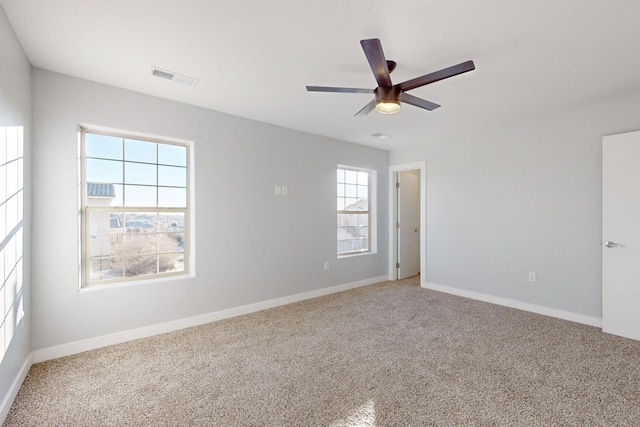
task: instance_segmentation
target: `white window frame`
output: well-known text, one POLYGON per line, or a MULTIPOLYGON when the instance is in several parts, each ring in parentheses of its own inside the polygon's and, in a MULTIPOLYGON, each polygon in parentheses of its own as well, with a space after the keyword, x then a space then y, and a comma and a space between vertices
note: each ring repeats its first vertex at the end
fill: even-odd
MULTIPOLYGON (((338 210, 336 205, 336 211, 337 215, 344 214, 368 214, 368 238, 368 245, 367 249, 363 250, 346 251, 338 252, 338 242, 336 234, 336 249, 338 258, 342 258, 369 254, 376 253, 376 234, 375 225, 377 222, 375 205, 376 197, 377 175, 375 170, 352 166, 344 165, 337 165, 336 172, 340 170, 360 172, 366 172, 368 175, 368 209, 364 211, 338 210)), ((336 191, 336 203, 339 196, 336 191)), ((336 231, 341 226, 337 225, 336 231)), ((336 176, 336 185, 338 183, 336 176)))
MULTIPOLYGON (((191 264, 191 211, 190 207, 191 201, 191 144, 183 141, 178 141, 169 139, 145 136, 137 133, 106 130, 99 128, 80 126, 80 142, 81 214, 81 243, 80 247, 81 269, 81 288, 101 287, 105 285, 146 281, 169 277, 189 275, 191 264), (88 191, 86 142, 85 138, 87 133, 162 144, 186 147, 186 207, 126 207, 123 196, 123 206, 99 206, 87 205, 88 191), (155 213, 183 213, 184 217, 183 245, 184 249, 183 258, 184 270, 171 272, 158 272, 149 274, 130 276, 124 275, 113 279, 91 280, 91 233, 89 216, 93 212, 123 213, 155 213)), ((153 234, 175 234, 175 231, 160 231, 156 230, 153 234)), ((160 187, 156 181, 155 188, 160 187)), ((164 165, 159 162, 155 165, 164 165)), ((157 251, 154 255, 160 255, 157 251)))

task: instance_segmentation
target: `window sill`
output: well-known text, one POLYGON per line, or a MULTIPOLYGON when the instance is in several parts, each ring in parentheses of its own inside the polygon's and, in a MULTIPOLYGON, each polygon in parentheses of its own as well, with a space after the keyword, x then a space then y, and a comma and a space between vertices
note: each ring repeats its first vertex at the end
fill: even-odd
POLYGON ((340 259, 350 258, 359 257, 370 255, 374 255, 378 252, 372 251, 365 251, 367 252, 352 253, 341 255, 337 255, 337 258, 340 259))
POLYGON ((184 274, 177 274, 169 276, 138 280, 130 280, 118 282, 106 283, 101 284, 97 283, 80 286, 80 292, 92 292, 102 290, 110 290, 120 288, 136 287, 143 285, 155 285, 170 282, 180 282, 195 279, 195 275, 190 273, 184 274))

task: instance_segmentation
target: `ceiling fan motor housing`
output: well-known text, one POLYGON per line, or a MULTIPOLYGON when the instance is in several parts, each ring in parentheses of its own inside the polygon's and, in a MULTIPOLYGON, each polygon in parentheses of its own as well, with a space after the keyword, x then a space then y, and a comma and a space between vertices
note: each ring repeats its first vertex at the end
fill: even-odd
POLYGON ((385 86, 378 86, 374 91, 376 102, 376 104, 383 102, 400 103, 400 96, 401 90, 396 86, 391 87, 385 86))

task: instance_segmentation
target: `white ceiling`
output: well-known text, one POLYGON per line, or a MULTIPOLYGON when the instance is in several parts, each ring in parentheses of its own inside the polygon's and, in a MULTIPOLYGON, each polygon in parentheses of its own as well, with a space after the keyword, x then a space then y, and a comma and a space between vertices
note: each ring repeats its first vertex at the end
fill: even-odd
POLYGON ((390 150, 496 126, 510 122, 616 98, 640 90, 640 0, 408 0, 396 2, 379 0, 52 0, 0 0, 27 56, 33 66, 273 124, 390 150), (380 38, 386 57, 399 63, 392 77, 394 84, 471 59, 477 70, 410 91, 415 95, 443 105, 432 113, 406 104, 399 113, 387 116, 374 112, 363 118, 352 116, 372 98, 369 94, 308 93, 304 85, 339 86, 374 88, 376 84, 358 40, 380 38), (151 65, 200 79, 198 86, 190 87, 150 76, 151 65), (394 137, 383 141, 369 136, 377 131, 394 137))

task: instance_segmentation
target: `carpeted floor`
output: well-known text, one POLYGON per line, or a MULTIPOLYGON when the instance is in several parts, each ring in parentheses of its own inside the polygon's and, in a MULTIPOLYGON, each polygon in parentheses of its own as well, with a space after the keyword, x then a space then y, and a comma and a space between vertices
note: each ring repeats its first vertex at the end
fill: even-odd
POLYGON ((33 366, 7 418, 5 426, 441 426, 457 425, 544 426, 640 426, 640 343, 606 334, 592 327, 422 289, 417 278, 402 281, 382 283, 219 322, 58 359, 33 366))

